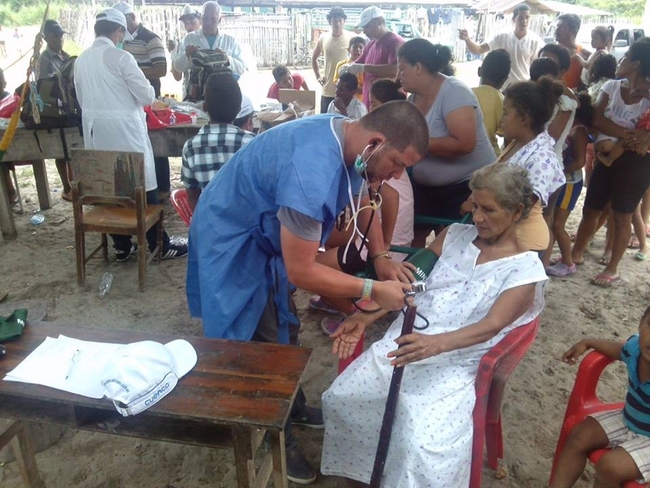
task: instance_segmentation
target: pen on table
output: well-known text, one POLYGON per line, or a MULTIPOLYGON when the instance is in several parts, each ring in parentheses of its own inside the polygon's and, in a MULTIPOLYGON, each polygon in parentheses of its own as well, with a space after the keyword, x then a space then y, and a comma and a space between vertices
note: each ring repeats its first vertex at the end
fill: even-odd
POLYGON ((77 349, 72 357, 67 373, 65 379, 67 380, 72 372, 73 369, 76 363, 80 351, 77 349))

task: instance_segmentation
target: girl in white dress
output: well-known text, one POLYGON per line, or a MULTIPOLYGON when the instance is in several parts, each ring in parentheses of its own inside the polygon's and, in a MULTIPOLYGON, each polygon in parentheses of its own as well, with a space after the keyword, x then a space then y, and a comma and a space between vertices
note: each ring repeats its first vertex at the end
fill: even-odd
MULTIPOLYGON (((408 366, 405 370, 381 486, 395 488, 446 487, 467 487, 469 482, 473 431, 472 413, 475 402, 475 379, 479 362, 483 355, 511 329, 529 322, 539 314, 543 306, 543 285, 547 277, 537 255, 522 248, 516 240, 516 222, 526 217, 532 205, 532 189, 525 169, 512 165, 493 165, 478 170, 471 179, 474 226, 454 224, 440 234, 429 248, 440 258, 427 280, 428 291, 414 298, 419 312, 427 318, 429 325, 426 329, 398 339, 402 324, 402 316, 394 322, 384 337, 352 363, 323 395, 325 431, 321 470, 326 475, 336 475, 367 484, 370 479, 393 366, 408 366)), ((333 336, 334 352, 341 357, 348 357, 367 326, 386 312, 372 314, 356 314, 348 318, 333 336)), ((415 326, 425 325, 419 317, 415 326)))

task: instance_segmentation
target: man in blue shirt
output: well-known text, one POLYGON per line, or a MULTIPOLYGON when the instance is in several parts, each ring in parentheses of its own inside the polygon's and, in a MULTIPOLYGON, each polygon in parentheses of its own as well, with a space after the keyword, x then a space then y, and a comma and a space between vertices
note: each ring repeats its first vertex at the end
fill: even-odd
MULTIPOLYGON (((190 226, 187 294, 190 313, 202 319, 206 337, 296 344, 298 323, 288 283, 325 296, 373 298, 384 309, 395 310, 404 306, 404 292, 414 278, 406 266, 383 258, 386 251, 378 217, 370 221, 370 211, 358 211, 357 228, 367 232, 369 256, 379 256, 373 263, 380 281, 366 280, 345 274, 315 262, 319 247, 325 243, 341 210, 350 203, 355 208, 357 193, 362 195, 360 208, 366 208, 370 201, 361 188, 365 180, 372 182, 399 176, 423 157, 428 149, 429 136, 425 120, 417 108, 408 102, 389 102, 359 120, 353 121, 341 116, 326 115, 310 117, 283 124, 257 136, 242 148, 225 164, 202 192, 190 226)), ((289 421, 286 433, 288 477, 305 485, 317 479, 315 474, 296 446, 289 421)), ((322 413, 306 407, 303 393, 299 392, 292 413, 293 423, 322 428, 322 413)))

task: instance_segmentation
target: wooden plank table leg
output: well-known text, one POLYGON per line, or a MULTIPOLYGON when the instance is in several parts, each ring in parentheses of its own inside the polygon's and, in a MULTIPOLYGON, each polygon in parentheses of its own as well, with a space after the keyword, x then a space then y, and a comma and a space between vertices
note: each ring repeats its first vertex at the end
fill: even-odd
POLYGON ((40 476, 36 462, 32 444, 27 434, 28 424, 23 424, 11 441, 11 443, 19 470, 23 479, 24 484, 28 487, 33 488, 45 488, 45 484, 40 476))
MULTIPOLYGON (((0 229, 4 238, 6 241, 15 240, 17 237, 17 233, 9 199, 8 191, 4 177, 4 175, 0 175, 0 229)), ((4 169, 3 165, 0 161, 0 171, 4 169)))
POLYGON ((272 432, 274 431, 268 431, 270 436, 271 450, 273 458, 273 466, 274 488, 288 488, 287 470, 286 463, 285 436, 284 431, 272 432))
POLYGON ((35 178, 40 209, 44 210, 51 208, 51 202, 45 160, 41 159, 39 160, 33 160, 32 164, 35 178))
POLYGON ((238 488, 255 488, 255 467, 253 462, 252 441, 250 429, 239 426, 232 426, 232 436, 234 448, 236 472, 237 474, 237 484, 238 488))

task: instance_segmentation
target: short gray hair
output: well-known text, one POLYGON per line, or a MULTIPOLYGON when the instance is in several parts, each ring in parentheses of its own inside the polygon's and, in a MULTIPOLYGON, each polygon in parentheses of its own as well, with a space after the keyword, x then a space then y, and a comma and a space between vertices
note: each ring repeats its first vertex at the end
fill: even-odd
POLYGON ((522 219, 527 218, 533 205, 533 189, 528 177, 528 171, 520 166, 504 163, 498 163, 486 166, 474 172, 469 183, 470 190, 488 190, 493 193, 498 204, 506 210, 513 213, 519 210, 519 204, 523 205, 522 219))

